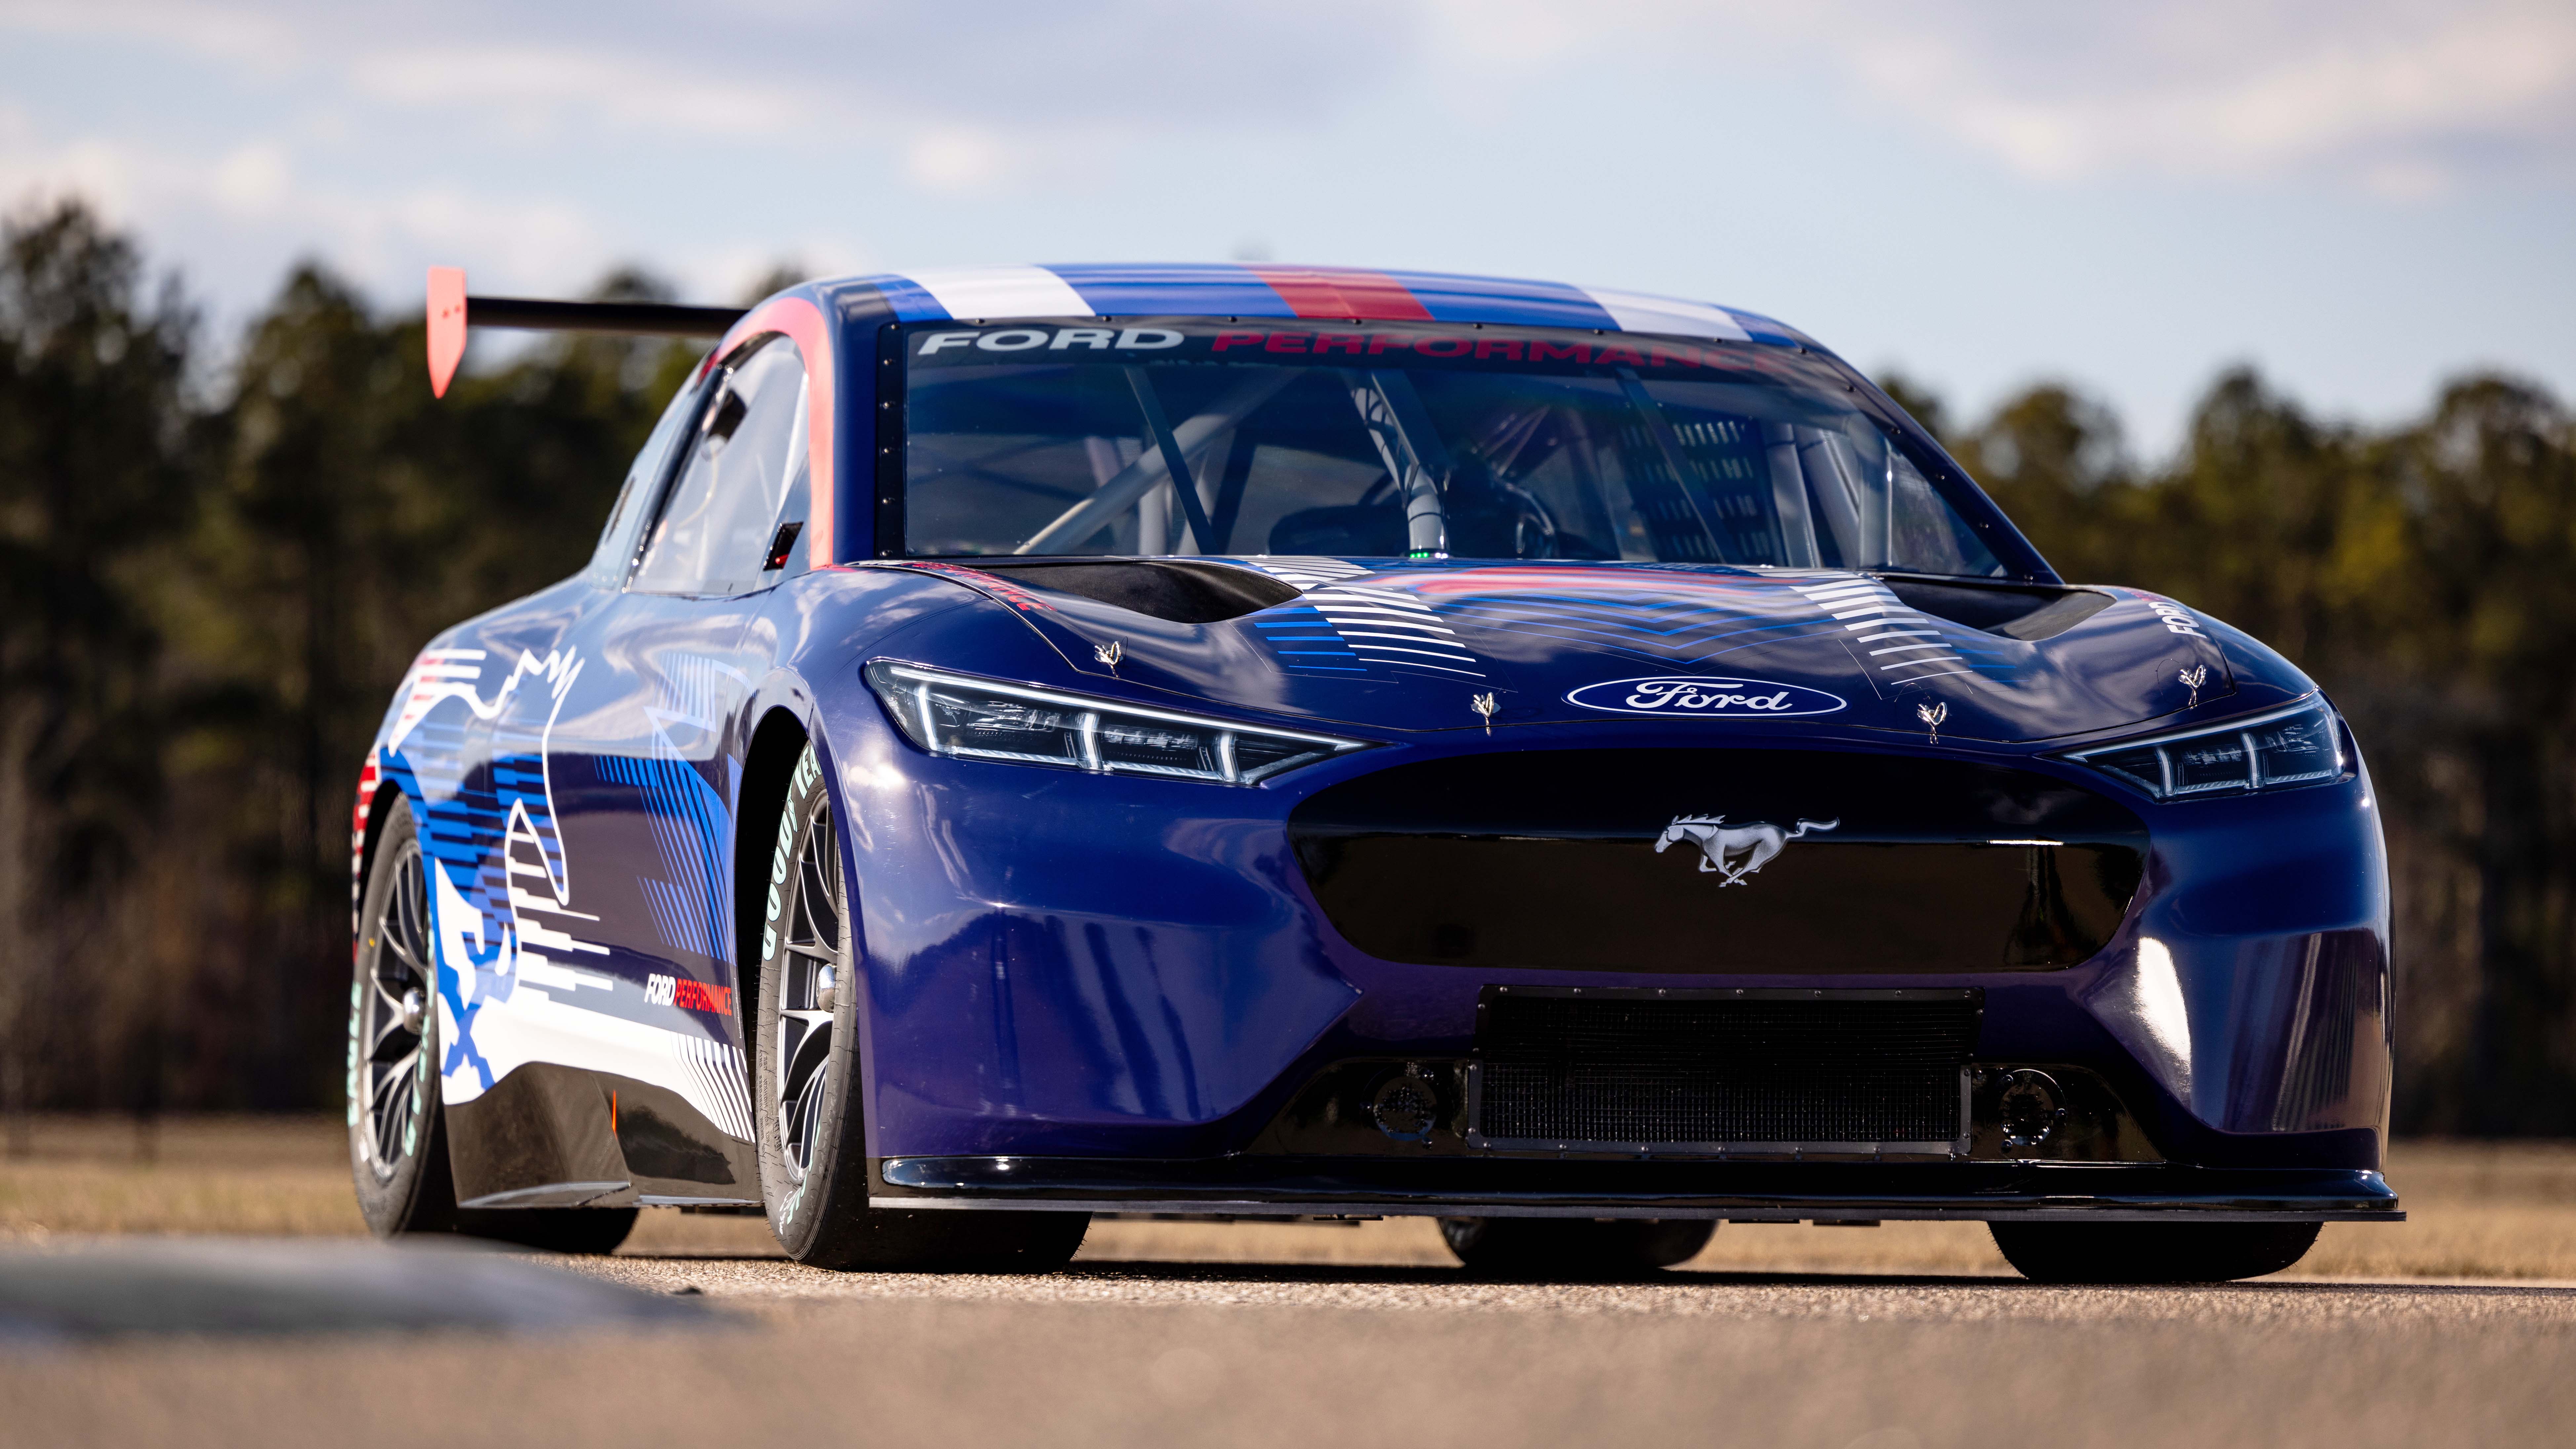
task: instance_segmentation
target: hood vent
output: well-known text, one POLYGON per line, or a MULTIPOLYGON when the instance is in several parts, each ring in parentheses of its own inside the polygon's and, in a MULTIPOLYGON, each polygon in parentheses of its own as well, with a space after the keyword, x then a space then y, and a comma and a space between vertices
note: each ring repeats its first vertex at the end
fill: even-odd
POLYGON ((2087 589, 2047 585, 1974 583, 1949 579, 1939 581, 1883 574, 1875 576, 1912 609, 1993 634, 2022 641, 2039 641, 2063 632, 2113 604, 2112 596, 2087 589))
POLYGON ((960 565, 996 576, 1023 587, 1064 592, 1179 624, 1208 624, 1236 618, 1297 599, 1303 591, 1275 577, 1247 569, 1210 562, 1170 559, 1102 559, 1098 560, 979 561, 960 565))

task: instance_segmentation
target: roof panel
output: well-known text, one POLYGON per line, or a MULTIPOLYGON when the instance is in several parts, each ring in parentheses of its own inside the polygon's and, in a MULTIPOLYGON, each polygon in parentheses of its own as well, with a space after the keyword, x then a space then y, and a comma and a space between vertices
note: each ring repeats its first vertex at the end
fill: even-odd
POLYGON ((1251 271, 1237 264, 1064 264, 1047 268, 1077 289, 1098 316, 1213 315, 1289 318, 1298 314, 1280 294, 1251 271))
POLYGON ((1638 332, 1812 346, 1803 333, 1764 316, 1696 301, 1543 281, 1423 272, 1232 263, 1090 263, 930 270, 859 278, 821 285, 827 296, 852 283, 872 283, 898 318, 909 321, 985 318, 1166 315, 1325 319, 1418 320, 1638 332))

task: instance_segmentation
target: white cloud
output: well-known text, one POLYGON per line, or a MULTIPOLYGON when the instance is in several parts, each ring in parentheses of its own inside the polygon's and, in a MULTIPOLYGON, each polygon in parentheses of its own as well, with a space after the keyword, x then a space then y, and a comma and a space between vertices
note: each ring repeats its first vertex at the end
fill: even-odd
POLYGON ((81 138, 50 144, 22 111, 0 111, 0 198, 14 211, 62 197, 82 197, 116 223, 140 226, 148 236, 197 236, 218 254, 248 251, 270 258, 255 286, 270 283, 276 266, 293 257, 318 255, 383 295, 398 297, 419 288, 421 269, 431 262, 473 257, 493 282, 560 287, 600 274, 615 254, 596 219, 579 207, 548 201, 528 202, 428 184, 354 190, 298 177, 289 151, 274 142, 252 142, 212 156, 134 142, 81 138))
POLYGON ((913 140, 906 153, 906 172, 918 183, 933 191, 957 193, 982 190, 1002 177, 1011 164, 1007 147, 989 133, 959 129, 943 129, 923 133, 913 140))
POLYGON ((269 214, 287 197, 292 182, 285 152, 273 144, 245 145, 228 154, 214 169, 210 176, 212 196, 228 210, 245 217, 269 214))
POLYGON ((1524 68, 1619 60, 1698 71, 1714 83, 1771 69, 1820 72, 1839 85, 1833 103, 1887 108, 1927 124, 2033 178, 2062 179, 2140 173, 2237 180, 2320 174, 2389 195, 2420 195, 2481 174, 2536 175, 2556 185, 2576 177, 2576 7, 2561 0, 2168 0, 2162 4, 2006 5, 1989 0, 1812 0, 1790 7, 1744 0, 1588 0, 1579 10, 1555 0, 1426 0, 1440 19, 1443 52, 1482 63, 1524 68))
POLYGON ((449 114, 474 124, 529 135, 552 134, 575 124, 613 132, 774 139, 834 118, 837 108, 802 85, 689 65, 684 56, 663 58, 575 48, 528 45, 484 45, 372 51, 353 57, 346 73, 355 94, 369 101, 449 114))

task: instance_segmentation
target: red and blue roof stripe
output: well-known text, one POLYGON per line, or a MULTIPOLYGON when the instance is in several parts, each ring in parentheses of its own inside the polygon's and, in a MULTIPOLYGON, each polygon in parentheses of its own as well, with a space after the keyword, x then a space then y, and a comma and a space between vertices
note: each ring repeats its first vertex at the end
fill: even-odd
POLYGON ((1423 321, 1659 333, 1792 344, 1808 344, 1806 337, 1765 316, 1706 304, 1549 282, 1434 273, 1257 264, 1173 263, 993 267, 873 276, 820 286, 827 295, 871 289, 901 321, 920 321, 1092 316, 1219 316, 1323 321, 1342 320, 1423 321))

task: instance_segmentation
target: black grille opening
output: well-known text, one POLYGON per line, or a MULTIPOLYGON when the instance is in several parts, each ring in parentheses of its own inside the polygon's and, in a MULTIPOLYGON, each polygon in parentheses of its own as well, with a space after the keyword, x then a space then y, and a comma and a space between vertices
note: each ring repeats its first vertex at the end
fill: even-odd
POLYGON ((1683 1145, 1951 1144, 1965 1133, 1961 1073, 1973 1050, 1981 1008, 1974 991, 1754 992, 1695 995, 1494 989, 1483 998, 1477 1042, 1474 1130, 1492 1145, 1683 1145))
POLYGON ((2128 808, 2062 779, 1985 763, 1827 751, 1638 749, 1516 750, 1395 765, 1323 788, 1291 812, 1290 835, 1318 905, 1351 946, 1382 960, 1482 970, 1598 971, 1663 975, 1932 975, 2065 969, 2090 959, 2114 938, 2140 885, 2149 836, 2128 808), (1712 842, 1673 831, 1686 819, 1715 816, 1735 829, 1773 827, 1771 854, 1708 857, 1712 842))

